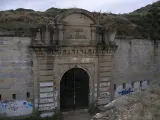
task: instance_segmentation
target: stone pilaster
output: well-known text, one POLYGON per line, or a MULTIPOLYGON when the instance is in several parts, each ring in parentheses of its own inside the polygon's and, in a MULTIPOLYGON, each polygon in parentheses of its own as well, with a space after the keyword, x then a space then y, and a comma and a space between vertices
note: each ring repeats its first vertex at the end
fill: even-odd
POLYGON ((96 38, 97 32, 96 34, 97 26, 96 25, 92 25, 91 28, 91 33, 92 37, 91 44, 94 45, 98 42, 96 40, 98 39, 96 38))
POLYGON ((45 35, 45 44, 48 45, 50 44, 50 32, 48 28, 46 28, 45 35))
POLYGON ((98 105, 102 105, 106 104, 110 102, 110 83, 112 75, 112 62, 111 57, 112 53, 108 53, 105 55, 99 55, 99 76, 98 91, 98 96, 97 103, 98 105))
POLYGON ((39 44, 41 43, 41 36, 40 29, 38 29, 35 40, 36 43, 39 44))
POLYGON ((108 43, 109 45, 109 40, 110 42, 109 37, 109 32, 107 31, 105 31, 104 36, 106 46, 108 43))
POLYGON ((52 33, 53 31, 53 39, 52 43, 54 44, 58 43, 58 31, 56 27, 54 25, 53 29, 52 33))
POLYGON ((110 42, 111 40, 112 42, 115 40, 116 32, 117 31, 110 31, 109 34, 108 38, 110 42))
POLYGON ((58 30, 59 34, 58 35, 58 39, 60 44, 63 44, 64 36, 64 24, 59 23, 58 26, 58 30))

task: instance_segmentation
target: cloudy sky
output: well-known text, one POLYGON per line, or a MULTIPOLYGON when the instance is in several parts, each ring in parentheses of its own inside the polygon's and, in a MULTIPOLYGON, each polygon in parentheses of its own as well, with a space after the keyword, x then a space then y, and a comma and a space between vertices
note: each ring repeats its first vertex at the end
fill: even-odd
POLYGON ((62 8, 72 8, 74 7, 86 9, 90 11, 99 11, 101 10, 103 12, 122 13, 126 13, 131 12, 137 9, 157 1, 159 0, 0 0, 0 10, 4 10, 21 8, 25 8, 32 9, 40 11, 44 11, 48 9, 49 8, 53 7, 62 8))

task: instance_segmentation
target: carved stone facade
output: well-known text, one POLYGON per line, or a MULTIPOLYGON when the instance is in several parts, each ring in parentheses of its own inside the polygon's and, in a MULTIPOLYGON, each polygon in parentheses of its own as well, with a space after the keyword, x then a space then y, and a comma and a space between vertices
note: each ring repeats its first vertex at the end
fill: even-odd
POLYGON ((55 18, 49 25, 39 29, 35 38, 34 37, 30 46, 30 50, 32 51, 33 59, 34 89, 34 97, 35 107, 40 111, 51 111, 56 108, 60 109, 60 83, 63 75, 69 70, 73 68, 80 68, 87 72, 89 76, 89 105, 95 103, 99 105, 103 105, 108 103, 111 101, 110 92, 110 87, 112 79, 112 70, 114 55, 114 53, 117 47, 113 42, 110 42, 110 36, 104 28, 103 33, 105 34, 101 34, 99 30, 101 26, 96 18, 89 12, 85 10, 81 9, 71 9, 58 15, 55 18))
MULTIPOLYGON (((66 91, 65 87, 61 85, 61 82, 65 83, 65 75, 68 74, 67 79, 69 82, 73 83, 72 77, 74 78, 74 82, 86 81, 88 89, 83 89, 85 84, 78 84, 81 88, 82 93, 87 93, 87 97, 82 95, 78 97, 79 101, 77 103, 85 98, 87 99, 87 107, 89 108, 91 104, 103 105, 118 97, 137 91, 144 90, 149 84, 151 80, 160 80, 160 66, 159 62, 160 58, 160 43, 150 40, 145 39, 123 38, 116 36, 116 40, 115 37, 116 31, 114 27, 105 25, 108 22, 102 24, 102 22, 98 20, 88 11, 80 9, 71 9, 58 15, 46 26, 42 26, 36 29, 35 36, 31 38, 25 37, 4 37, 0 36, 0 117, 7 116, 18 116, 32 114, 33 110, 40 111, 42 116, 50 116, 54 114, 54 110, 58 109, 62 110, 61 104, 62 96, 66 94, 61 94, 61 90, 66 91), (87 77, 84 77, 82 73, 77 74, 76 69, 84 72, 87 77), (74 72, 78 77, 73 77, 74 72), (67 73, 69 72, 73 73, 71 75, 67 73), (118 47, 115 45, 115 41, 118 47)), ((71 98, 75 100, 75 96, 71 98)), ((73 89, 73 92, 77 91, 73 89)), ((75 93, 71 94, 75 95, 75 93)), ((70 89, 67 85, 66 86, 70 89)))

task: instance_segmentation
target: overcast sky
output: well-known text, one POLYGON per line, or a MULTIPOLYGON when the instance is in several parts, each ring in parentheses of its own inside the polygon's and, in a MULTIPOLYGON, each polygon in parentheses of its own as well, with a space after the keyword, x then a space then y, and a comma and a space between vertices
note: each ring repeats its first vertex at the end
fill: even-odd
POLYGON ((74 7, 86 9, 90 11, 99 11, 101 10, 103 12, 122 13, 126 13, 131 12, 137 9, 157 1, 159 0, 0 0, 0 10, 4 10, 21 8, 25 8, 32 9, 40 11, 44 11, 48 9, 49 8, 53 7, 62 8, 72 8, 74 7))

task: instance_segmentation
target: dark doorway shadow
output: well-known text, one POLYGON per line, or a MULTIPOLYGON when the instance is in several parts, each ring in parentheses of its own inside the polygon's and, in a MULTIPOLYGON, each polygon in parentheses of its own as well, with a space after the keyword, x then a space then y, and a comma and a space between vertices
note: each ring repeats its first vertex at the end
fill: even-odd
POLYGON ((73 68, 69 70, 63 75, 63 76, 60 83, 60 110, 62 111, 66 111, 79 109, 88 108, 89 98, 89 77, 88 73, 84 70, 80 68, 73 68))

